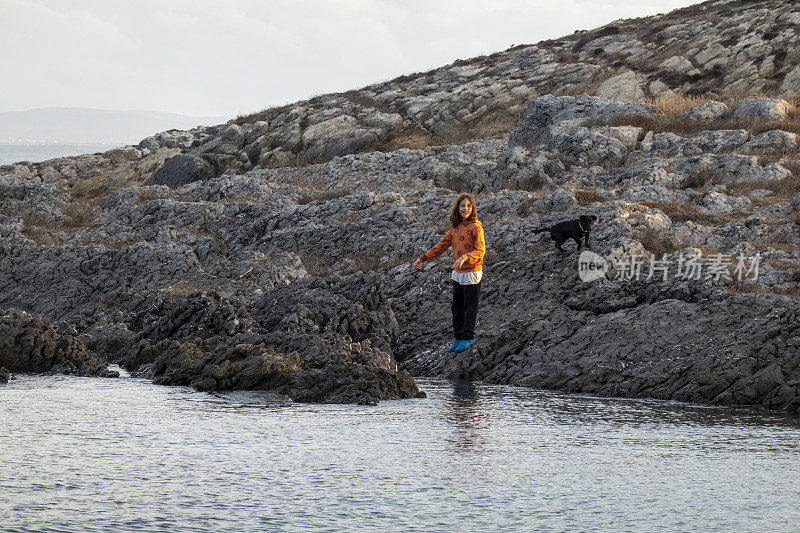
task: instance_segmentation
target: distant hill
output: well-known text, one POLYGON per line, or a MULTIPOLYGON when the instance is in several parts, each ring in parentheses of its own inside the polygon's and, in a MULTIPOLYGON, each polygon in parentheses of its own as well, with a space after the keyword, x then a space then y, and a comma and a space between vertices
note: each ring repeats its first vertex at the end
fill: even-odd
POLYGON ((77 108, 42 108, 19 112, 0 112, 0 141, 12 142, 29 141, 53 141, 61 143, 97 143, 108 144, 113 146, 138 143, 142 138, 170 129, 190 129, 200 125, 213 125, 226 122, 229 117, 197 117, 153 111, 124 111, 77 108))

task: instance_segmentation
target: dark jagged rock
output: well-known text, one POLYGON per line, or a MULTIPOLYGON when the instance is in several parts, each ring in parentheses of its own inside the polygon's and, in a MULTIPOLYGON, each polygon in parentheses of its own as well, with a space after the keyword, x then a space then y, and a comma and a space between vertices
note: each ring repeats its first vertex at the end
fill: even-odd
POLYGON ((162 165, 156 171, 153 176, 153 184, 158 185, 165 185, 173 189, 195 181, 206 180, 216 176, 214 169, 207 161, 200 157, 186 154, 181 154, 166 159, 162 165))
POLYGON ((8 383, 9 380, 12 379, 10 372, 5 368, 4 367, 0 367, 0 384, 3 384, 8 383))
MULTIPOLYGON (((509 294, 522 289, 524 280, 541 299, 528 305, 518 297, 512 310, 491 296, 485 300, 480 314, 484 333, 473 350, 453 355, 442 349, 448 338, 441 336, 423 336, 423 345, 403 365, 414 375, 465 377, 489 382, 613 396, 644 397, 721 405, 753 405, 796 413, 800 412, 800 300, 786 296, 731 294, 707 285, 687 283, 679 286, 654 282, 596 285, 571 283, 570 274, 556 271, 547 274, 564 286, 545 291, 549 279, 522 262, 515 263, 519 276, 504 268, 504 276, 485 280, 485 292, 509 294)), ((423 322, 418 316, 398 313, 401 329, 415 330, 423 322)))
MULTIPOLYGON (((259 338, 250 338, 250 343, 243 342, 232 346, 215 338, 196 344, 167 340, 155 345, 141 344, 136 358, 140 361, 153 361, 140 367, 137 375, 154 378, 154 383, 168 385, 189 385, 204 391, 229 390, 272 390, 286 395, 298 402, 375 404, 384 399, 418 397, 420 393, 410 375, 404 371, 349 361, 344 363, 329 362, 319 367, 313 366, 315 361, 306 359, 301 352, 280 353, 268 347, 269 337, 265 342, 254 344, 259 338)), ((333 351, 342 350, 344 346, 338 346, 331 340, 325 348, 333 351)))
POLYGON ((45 373, 49 372, 90 376, 117 377, 118 373, 108 370, 106 363, 93 355, 81 341, 71 336, 60 334, 52 327, 46 318, 39 316, 32 316, 22 311, 10 309, 0 319, 0 366, 13 372, 36 373, 45 373))
POLYGON ((273 390, 286 394, 296 401, 374 404, 383 399, 414 397, 420 393, 408 372, 400 371, 391 355, 391 344, 396 336, 397 322, 375 276, 361 275, 329 280, 315 278, 270 290, 246 307, 244 299, 232 301, 213 291, 192 294, 178 299, 159 298, 133 320, 132 327, 139 328, 140 343, 119 362, 128 369, 161 384, 194 386, 200 390, 273 390))

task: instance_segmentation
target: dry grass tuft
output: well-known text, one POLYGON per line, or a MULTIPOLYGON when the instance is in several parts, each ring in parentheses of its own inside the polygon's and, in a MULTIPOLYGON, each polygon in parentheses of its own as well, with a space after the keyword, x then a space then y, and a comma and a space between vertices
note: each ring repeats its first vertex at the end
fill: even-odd
POLYGON ((74 229, 81 228, 86 228, 92 226, 97 217, 97 215, 90 205, 75 201, 77 202, 72 202, 62 209, 62 213, 66 216, 65 222, 64 223, 65 227, 74 229))
POLYGON ((701 167, 688 176, 684 184, 684 188, 689 188, 697 190, 707 190, 710 186, 722 183, 722 179, 717 172, 710 168, 706 167, 701 167))
POLYGON ((386 140, 377 142, 367 150, 367 152, 374 151, 389 152, 404 148, 411 149, 423 149, 429 146, 439 146, 451 144, 444 139, 416 126, 412 126, 407 128, 386 140))
POLYGON ((150 201, 159 199, 161 197, 156 189, 140 189, 138 192, 138 198, 136 202, 137 205, 146 203, 150 201))
POLYGON ((713 214, 701 212, 693 207, 684 204, 653 202, 641 202, 640 205, 651 208, 656 208, 667 214, 674 223, 692 221, 699 224, 713 226, 721 226, 732 220, 743 219, 750 215, 749 213, 739 212, 733 212, 721 214, 713 214))
POLYGON ((607 201, 607 198, 601 194, 600 194, 595 191, 586 190, 582 189, 578 189, 574 192, 578 205, 584 206, 589 205, 595 202, 599 202, 601 203, 607 201))
POLYGON ((523 202, 520 203, 517 209, 517 215, 521 218, 526 218, 532 205, 538 197, 532 195, 532 196, 523 202))
POLYGON ((794 178, 794 182, 800 183, 800 160, 793 160, 789 161, 781 162, 781 166, 792 172, 794 178))
POLYGON ((747 294, 771 294, 795 297, 800 297, 800 287, 794 288, 777 289, 775 288, 765 288, 764 286, 750 282, 744 282, 734 278, 728 282, 725 286, 730 293, 747 294))
MULTIPOLYGON (((755 135, 768 131, 779 130, 800 134, 800 101, 796 97, 791 101, 787 117, 783 120, 769 120, 761 118, 742 120, 734 120, 728 117, 711 122, 688 120, 684 118, 684 114, 692 108, 707 102, 710 98, 703 96, 678 95, 671 98, 642 101, 656 107, 656 114, 654 118, 640 117, 623 117, 612 121, 607 125, 616 126, 636 126, 651 130, 656 133, 669 132, 684 136, 692 136, 704 131, 739 129, 744 129, 755 135)), ((736 102, 728 102, 730 110, 735 107, 736 102)))
POLYGON ((664 255, 678 250, 679 248, 670 237, 662 235, 652 228, 648 228, 637 233, 634 238, 639 241, 646 250, 653 254, 656 258, 660 258, 664 255))
MULTIPOLYGON (((796 263, 790 262, 774 259, 768 261, 769 263, 774 269, 784 271, 791 269, 800 269, 800 264, 796 263)), ((799 279, 794 281, 800 281, 799 279)), ((800 273, 800 270, 797 272, 800 273)))
POLYGON ((408 253, 396 261, 381 262, 381 254, 364 255, 356 254, 344 254, 335 258, 325 255, 299 250, 294 250, 300 257, 304 267, 309 274, 319 277, 329 276, 333 271, 342 271, 349 273, 387 270, 403 263, 412 263, 416 256, 408 253))
POLYGON ((659 116, 670 117, 679 117, 693 108, 708 102, 711 99, 705 96, 685 95, 678 94, 669 98, 649 99, 644 101, 655 107, 659 116))
MULTIPOLYGON (((765 180, 744 180, 726 186, 727 193, 732 195, 741 196, 751 191, 758 189, 763 189, 772 190, 777 198, 767 203, 773 203, 777 201, 794 199, 800 192, 800 163, 790 164, 782 163, 782 166, 792 171, 793 174, 779 181, 765 180)), ((750 199, 757 202, 757 199, 750 199)))
POLYGON ((23 218, 23 222, 21 230, 25 236, 39 245, 53 244, 48 236, 48 230, 52 229, 51 221, 43 217, 36 215, 25 215, 23 218))

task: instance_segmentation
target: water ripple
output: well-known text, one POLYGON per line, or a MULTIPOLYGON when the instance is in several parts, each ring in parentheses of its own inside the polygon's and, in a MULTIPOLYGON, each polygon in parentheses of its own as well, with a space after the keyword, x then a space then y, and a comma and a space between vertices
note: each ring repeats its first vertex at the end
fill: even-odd
POLYGON ((610 399, 558 394, 532 390, 422 380, 428 399, 381 402, 377 407, 295 404, 275 394, 256 392, 206 394, 182 387, 161 387, 132 377, 116 380, 67 377, 22 376, 0 388, 0 447, 3 451, 3 474, 0 478, 0 523, 4 532, 186 531, 489 530, 493 531, 790 530, 799 522, 800 424, 796 418, 741 409, 721 409, 652 401, 610 399))

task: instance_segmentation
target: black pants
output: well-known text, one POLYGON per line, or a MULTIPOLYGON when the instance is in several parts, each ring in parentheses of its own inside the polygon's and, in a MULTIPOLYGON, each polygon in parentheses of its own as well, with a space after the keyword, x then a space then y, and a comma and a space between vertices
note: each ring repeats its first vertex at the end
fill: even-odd
POLYGON ((452 305, 453 323, 453 327, 456 340, 470 340, 475 338, 475 327, 480 296, 480 283, 469 285, 462 285, 452 280, 453 288, 453 300, 452 305))

